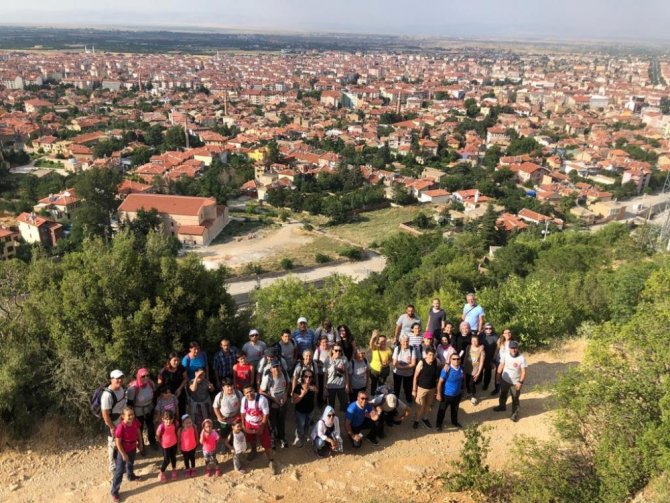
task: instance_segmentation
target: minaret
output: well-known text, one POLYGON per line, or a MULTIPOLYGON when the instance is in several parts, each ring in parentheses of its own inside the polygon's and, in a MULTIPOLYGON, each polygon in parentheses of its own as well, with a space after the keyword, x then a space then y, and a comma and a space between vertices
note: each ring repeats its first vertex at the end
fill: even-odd
POLYGON ((396 111, 397 115, 400 115, 401 109, 401 101, 402 93, 399 93, 397 98, 396 111))
POLYGON ((190 149, 190 142, 188 130, 188 121, 186 116, 185 115, 184 122, 185 142, 186 146, 186 150, 190 149))
POLYGON ((227 110, 228 104, 227 93, 227 89, 224 93, 224 116, 228 116, 228 112, 227 110))

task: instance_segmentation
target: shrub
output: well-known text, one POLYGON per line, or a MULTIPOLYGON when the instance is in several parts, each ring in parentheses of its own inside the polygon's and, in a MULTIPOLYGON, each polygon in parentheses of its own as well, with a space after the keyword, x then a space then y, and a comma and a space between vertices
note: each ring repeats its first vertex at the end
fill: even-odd
POLYGON ((315 259, 316 263, 321 264, 328 263, 332 261, 332 259, 330 256, 320 253, 315 254, 315 259))
POLYGON ((261 273, 265 272, 263 268, 260 264, 251 262, 246 264, 245 265, 242 270, 243 274, 248 275, 259 274, 263 274, 261 273))
POLYGON ((293 269, 294 265, 293 261, 291 259, 287 258, 283 258, 280 262, 280 266, 285 270, 289 270, 293 269))
POLYGON ((338 249, 338 253, 339 255, 350 259, 356 261, 361 261, 364 257, 364 253, 362 249, 357 247, 352 246, 343 247, 338 249))

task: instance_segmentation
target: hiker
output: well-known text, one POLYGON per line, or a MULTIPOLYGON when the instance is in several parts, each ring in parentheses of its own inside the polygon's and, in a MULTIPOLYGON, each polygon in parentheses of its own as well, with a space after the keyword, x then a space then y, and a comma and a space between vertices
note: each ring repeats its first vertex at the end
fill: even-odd
POLYGON ((519 353, 519 343, 513 340, 509 342, 509 353, 502 358, 498 367, 497 373, 500 377, 500 390, 499 405, 492 410, 497 411, 505 411, 508 394, 512 395, 512 414, 511 418, 514 422, 518 421, 518 417, 520 402, 520 396, 521 390, 526 378, 527 363, 524 356, 519 353))
POLYGON ((107 427, 107 441, 108 467, 109 471, 113 473, 116 465, 115 460, 115 435, 116 427, 120 424, 123 410, 126 406, 125 390, 122 386, 124 375, 121 370, 115 369, 110 374, 110 383, 100 396, 100 406, 102 418, 107 427))
POLYGON ((120 502, 120 496, 119 492, 124 472, 125 472, 129 481, 135 481, 140 478, 134 473, 134 465, 136 452, 139 448, 140 453, 144 455, 144 446, 141 433, 140 423, 136 418, 132 407, 126 406, 123 410, 121 420, 114 430, 114 437, 117 454, 116 456, 114 473, 112 481, 111 492, 113 502, 120 502))

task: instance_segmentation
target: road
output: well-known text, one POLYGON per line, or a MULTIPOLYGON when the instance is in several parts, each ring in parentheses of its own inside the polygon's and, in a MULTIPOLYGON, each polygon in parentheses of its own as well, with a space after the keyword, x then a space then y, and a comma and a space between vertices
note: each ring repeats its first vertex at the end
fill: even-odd
POLYGON ((386 258, 380 255, 373 254, 370 258, 357 262, 351 262, 312 268, 305 271, 288 273, 277 276, 267 277, 256 279, 229 282, 228 291, 235 299, 240 306, 247 304, 249 301, 249 293, 258 287, 265 287, 275 282, 288 276, 293 277, 305 282, 318 284, 328 277, 334 274, 340 274, 348 276, 356 281, 360 281, 369 276, 373 272, 379 272, 383 270, 386 264, 386 258))

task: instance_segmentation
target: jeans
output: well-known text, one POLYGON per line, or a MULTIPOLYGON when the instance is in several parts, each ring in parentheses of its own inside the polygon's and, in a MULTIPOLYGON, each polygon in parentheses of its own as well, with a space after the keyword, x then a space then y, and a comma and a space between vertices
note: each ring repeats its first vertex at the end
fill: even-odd
POLYGON ((340 407, 340 411, 345 412, 349 404, 347 395, 344 388, 327 388, 327 402, 331 407, 335 408, 335 398, 339 399, 340 407))
POLYGON ((413 401, 412 393, 413 381, 413 374, 409 376, 400 376, 394 373, 393 376, 394 389, 394 393, 399 400, 400 396, 401 386, 404 391, 407 404, 411 404, 413 401))
POLYGON ((306 440, 309 433, 309 430, 311 415, 310 413, 302 413, 296 410, 295 413, 295 425, 296 423, 295 432, 295 437, 303 441, 306 440))
POLYGON ((315 439, 314 448, 316 453, 321 457, 325 457, 329 455, 331 451, 342 452, 342 443, 340 438, 331 437, 337 442, 337 446, 334 450, 330 443, 317 436, 315 439))
POLYGON ((520 394, 521 390, 517 390, 514 384, 510 383, 502 379, 500 385, 499 407, 505 407, 507 402, 508 392, 512 397, 512 411, 514 414, 518 410, 520 403, 520 394))
POLYGON ((447 396, 442 393, 442 398, 439 405, 436 423, 438 427, 441 427, 444 421, 445 416, 447 407, 451 407, 450 408, 451 421, 452 425, 457 425, 458 421, 458 414, 459 406, 461 398, 461 394, 454 396, 447 396))
POLYGON ((117 453, 112 485, 111 492, 112 496, 118 496, 124 472, 130 477, 133 473, 134 464, 136 452, 132 451, 127 453, 128 458, 128 462, 124 461, 120 453, 117 453))

